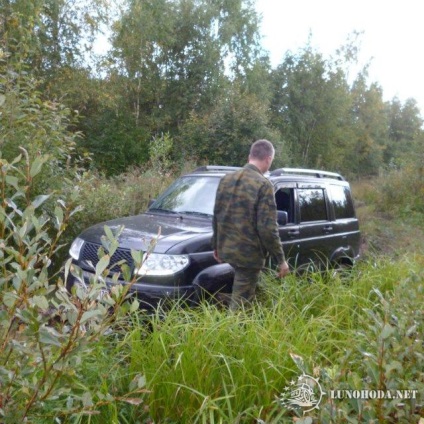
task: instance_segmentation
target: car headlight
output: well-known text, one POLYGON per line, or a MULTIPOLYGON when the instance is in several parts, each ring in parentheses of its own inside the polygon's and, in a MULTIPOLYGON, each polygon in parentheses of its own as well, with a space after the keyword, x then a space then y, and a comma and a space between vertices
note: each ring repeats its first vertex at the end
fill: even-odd
POLYGON ((137 271, 138 274, 143 276, 146 275, 153 276, 151 275, 161 276, 165 276, 174 274, 184 269, 188 266, 189 262, 189 257, 186 255, 174 255, 162 254, 150 253, 146 258, 142 265, 137 271))
POLYGON ((77 237, 73 242, 70 248, 69 253, 72 258, 76 260, 80 259, 79 258, 80 252, 82 247, 84 243, 84 239, 83 241, 82 239, 77 237))

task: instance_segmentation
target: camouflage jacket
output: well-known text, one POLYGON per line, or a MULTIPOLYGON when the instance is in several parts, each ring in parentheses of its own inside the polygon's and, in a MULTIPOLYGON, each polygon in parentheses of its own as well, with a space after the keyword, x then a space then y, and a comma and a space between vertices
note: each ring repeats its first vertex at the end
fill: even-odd
POLYGON ((213 221, 213 233, 212 244, 221 260, 237 266, 260 269, 264 266, 267 253, 269 253, 278 265, 284 261, 284 255, 278 232, 276 217, 276 207, 274 193, 272 185, 253 164, 248 164, 240 170, 223 177, 217 190, 213 221))

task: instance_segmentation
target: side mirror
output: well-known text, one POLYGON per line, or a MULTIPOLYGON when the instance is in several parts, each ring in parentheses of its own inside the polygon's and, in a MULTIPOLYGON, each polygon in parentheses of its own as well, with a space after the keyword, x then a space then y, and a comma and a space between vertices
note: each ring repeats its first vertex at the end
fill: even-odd
POLYGON ((288 215, 286 211, 283 211, 277 210, 277 221, 278 225, 283 226, 287 224, 288 222, 288 215))

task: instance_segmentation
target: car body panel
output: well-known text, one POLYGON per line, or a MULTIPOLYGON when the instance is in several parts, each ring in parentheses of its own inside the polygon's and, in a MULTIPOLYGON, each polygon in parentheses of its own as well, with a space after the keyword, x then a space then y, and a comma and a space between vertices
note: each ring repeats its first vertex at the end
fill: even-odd
POLYGON ((147 251, 151 242, 155 240, 155 252, 160 253, 165 253, 180 243, 186 241, 195 236, 201 234, 205 234, 209 236, 211 232, 211 225, 205 227, 205 221, 211 221, 204 218, 186 217, 156 213, 145 213, 130 217, 119 218, 95 225, 82 232, 80 237, 85 240, 89 240, 94 243, 101 245, 101 238, 104 234, 104 226, 108 226, 113 232, 117 232, 122 225, 124 228, 120 234, 118 240, 121 248, 147 251))

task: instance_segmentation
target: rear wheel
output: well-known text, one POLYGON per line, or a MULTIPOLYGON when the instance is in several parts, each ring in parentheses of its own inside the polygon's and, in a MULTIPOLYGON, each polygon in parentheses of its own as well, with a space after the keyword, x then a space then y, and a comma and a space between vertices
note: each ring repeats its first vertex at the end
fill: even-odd
POLYGON ((333 278, 337 278, 344 279, 350 276, 352 267, 352 264, 347 262, 348 261, 340 261, 342 262, 337 262, 333 268, 331 274, 333 278))

